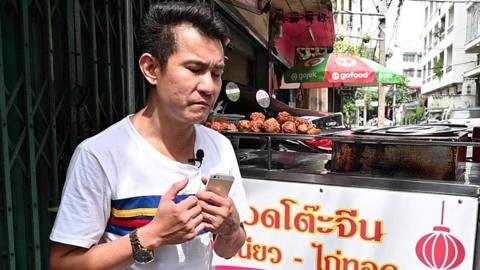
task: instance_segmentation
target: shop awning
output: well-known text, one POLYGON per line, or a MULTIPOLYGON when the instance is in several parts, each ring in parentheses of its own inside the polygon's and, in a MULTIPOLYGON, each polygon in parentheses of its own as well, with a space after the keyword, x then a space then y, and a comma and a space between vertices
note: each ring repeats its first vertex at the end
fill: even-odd
POLYGON ((301 13, 291 13, 283 14, 281 18, 277 21, 280 27, 278 37, 275 43, 275 46, 278 52, 292 65, 295 63, 295 57, 298 49, 303 48, 324 48, 328 50, 333 48, 335 37, 333 18, 333 13, 329 10, 320 10, 320 11, 301 13))
POLYGON ((301 83, 303 88, 319 88, 330 87, 353 86, 375 86, 379 84, 394 84, 400 82, 399 75, 395 72, 371 60, 356 56, 344 54, 336 54, 333 53, 318 57, 311 58, 296 65, 287 71, 282 78, 282 82, 280 88, 286 89, 299 88, 301 83))

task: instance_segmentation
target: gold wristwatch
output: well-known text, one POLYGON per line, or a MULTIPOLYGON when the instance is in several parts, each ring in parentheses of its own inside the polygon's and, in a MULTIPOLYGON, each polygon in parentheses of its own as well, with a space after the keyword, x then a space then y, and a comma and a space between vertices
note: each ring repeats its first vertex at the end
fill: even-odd
POLYGON ((138 263, 143 264, 147 264, 153 261, 154 259, 154 252, 151 250, 149 250, 142 246, 138 238, 137 229, 134 229, 129 235, 129 237, 132 249, 133 255, 133 259, 138 263))

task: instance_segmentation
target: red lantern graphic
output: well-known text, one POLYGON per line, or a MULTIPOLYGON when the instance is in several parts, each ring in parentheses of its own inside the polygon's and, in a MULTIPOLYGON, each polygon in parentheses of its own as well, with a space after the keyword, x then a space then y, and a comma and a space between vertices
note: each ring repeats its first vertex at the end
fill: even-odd
POLYGON ((432 232, 420 238, 416 245, 416 252, 417 256, 422 263, 432 269, 439 270, 445 270, 454 269, 462 263, 465 257, 465 250, 461 242, 455 237, 450 234, 450 228, 443 226, 444 208, 444 201, 442 201, 441 226, 435 226, 432 232))

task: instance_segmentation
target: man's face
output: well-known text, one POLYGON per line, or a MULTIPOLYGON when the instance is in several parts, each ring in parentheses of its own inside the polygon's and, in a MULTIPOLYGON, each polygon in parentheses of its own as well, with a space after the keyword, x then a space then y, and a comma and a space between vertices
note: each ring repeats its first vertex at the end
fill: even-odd
POLYGON ((222 45, 220 41, 208 38, 199 33, 196 29, 188 25, 175 26, 175 34, 177 51, 169 57, 166 67, 162 70, 158 67, 156 71, 158 80, 155 91, 155 97, 159 106, 160 112, 172 120, 179 124, 183 123, 188 124, 198 123, 205 120, 213 107, 215 102, 218 97, 222 82, 221 78, 224 68, 224 55, 222 45))

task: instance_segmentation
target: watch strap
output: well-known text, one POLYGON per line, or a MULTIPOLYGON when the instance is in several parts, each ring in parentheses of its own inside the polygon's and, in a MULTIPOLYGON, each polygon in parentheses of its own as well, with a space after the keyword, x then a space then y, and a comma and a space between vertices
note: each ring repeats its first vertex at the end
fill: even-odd
POLYGON ((134 229, 129 235, 129 237, 132 249, 132 254, 135 261, 139 263, 148 263, 152 261, 153 261, 154 256, 154 252, 151 250, 149 250, 143 246, 142 246, 138 237, 137 229, 134 229), (141 256, 138 255, 141 254, 141 256))

